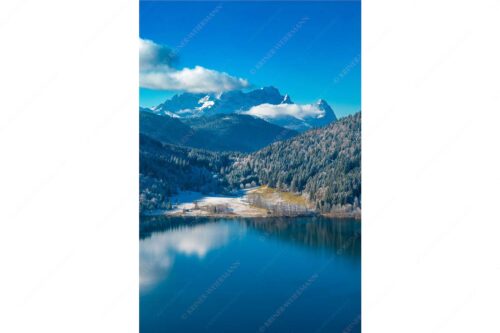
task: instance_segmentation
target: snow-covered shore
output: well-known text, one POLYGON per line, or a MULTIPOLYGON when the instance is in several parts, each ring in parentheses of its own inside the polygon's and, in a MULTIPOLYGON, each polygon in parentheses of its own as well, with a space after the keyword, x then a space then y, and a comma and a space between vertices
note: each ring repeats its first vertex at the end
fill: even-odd
MULTIPOLYGON (((170 199, 171 204, 173 208, 169 210, 158 210, 145 212, 144 215, 151 216, 169 216, 173 217, 177 216, 190 217, 255 217, 290 216, 295 216, 312 215, 317 214, 306 199, 298 195, 287 192, 280 192, 270 188, 263 186, 238 191, 231 195, 205 195, 199 192, 185 191, 181 192, 170 199)), ((340 209, 337 211, 322 215, 330 217, 361 219, 361 213, 359 209, 354 211, 350 210, 340 209)))
POLYGON ((254 188, 239 191, 233 195, 203 195, 197 192, 182 192, 172 198, 172 202, 175 208, 162 212, 167 216, 214 216, 221 217, 230 216, 253 217, 263 217, 268 215, 267 210, 249 205, 247 198, 247 194, 256 189, 254 188))

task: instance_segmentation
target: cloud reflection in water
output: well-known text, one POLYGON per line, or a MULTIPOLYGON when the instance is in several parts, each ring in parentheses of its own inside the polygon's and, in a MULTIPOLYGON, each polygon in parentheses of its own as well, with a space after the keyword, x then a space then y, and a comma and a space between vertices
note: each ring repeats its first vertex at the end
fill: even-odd
POLYGON ((228 243, 230 236, 237 231, 227 223, 208 223, 185 228, 181 228, 160 233, 154 233, 150 237, 140 241, 140 289, 151 288, 157 283, 165 278, 174 262, 176 256, 180 255, 193 256, 203 259, 209 251, 220 247, 228 243))

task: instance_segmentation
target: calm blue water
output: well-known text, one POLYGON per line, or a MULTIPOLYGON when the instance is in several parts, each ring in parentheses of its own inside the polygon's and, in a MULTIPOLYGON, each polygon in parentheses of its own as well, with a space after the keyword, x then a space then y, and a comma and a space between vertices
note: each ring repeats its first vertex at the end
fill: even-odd
POLYGON ((150 218, 141 220, 140 261, 140 333, 157 332, 242 332, 298 332, 302 333, 329 332, 360 332, 361 290, 360 230, 362 225, 357 221, 320 218, 266 219, 255 220, 243 219, 176 219, 150 218))

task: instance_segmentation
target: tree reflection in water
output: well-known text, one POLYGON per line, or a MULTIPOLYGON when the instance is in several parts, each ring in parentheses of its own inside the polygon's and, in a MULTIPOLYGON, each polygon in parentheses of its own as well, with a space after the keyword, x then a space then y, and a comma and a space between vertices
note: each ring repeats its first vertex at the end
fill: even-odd
POLYGON ((361 248, 361 222, 350 219, 336 219, 321 217, 267 218, 261 218, 255 219, 245 218, 223 219, 219 218, 165 217, 142 217, 140 225, 140 239, 149 238, 153 233, 171 230, 179 230, 211 222, 234 220, 235 223, 241 223, 252 229, 262 233, 264 237, 269 237, 311 248, 320 249, 335 252, 339 255, 345 255, 360 256, 361 248))

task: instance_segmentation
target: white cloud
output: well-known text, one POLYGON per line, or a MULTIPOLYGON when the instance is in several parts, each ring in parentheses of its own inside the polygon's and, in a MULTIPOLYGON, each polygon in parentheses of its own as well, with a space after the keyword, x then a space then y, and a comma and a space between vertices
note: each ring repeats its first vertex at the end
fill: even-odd
POLYGON ((140 39, 139 51, 140 53, 140 70, 147 70, 164 66, 170 66, 175 57, 172 51, 167 47, 157 44, 150 40, 140 39))
POLYGON ((140 83, 141 87, 160 90, 181 90, 198 93, 216 93, 244 88, 248 86, 248 81, 240 78, 236 78, 224 73, 198 66, 192 69, 186 68, 179 70, 174 69, 168 66, 163 66, 160 68, 157 67, 151 70, 141 71, 140 76, 140 83))
POLYGON ((177 90, 200 93, 216 93, 244 88, 249 85, 248 81, 244 79, 231 76, 226 73, 213 70, 198 66, 191 68, 176 69, 172 67, 172 63, 175 57, 169 48, 155 43, 153 41, 140 39, 140 87, 161 90, 177 90))
POLYGON ((318 104, 306 104, 302 105, 298 104, 280 104, 276 105, 270 104, 262 104, 254 107, 242 113, 266 119, 273 119, 282 117, 286 116, 290 116, 298 119, 303 120, 307 118, 321 118, 325 116, 325 111, 320 108, 318 104))

